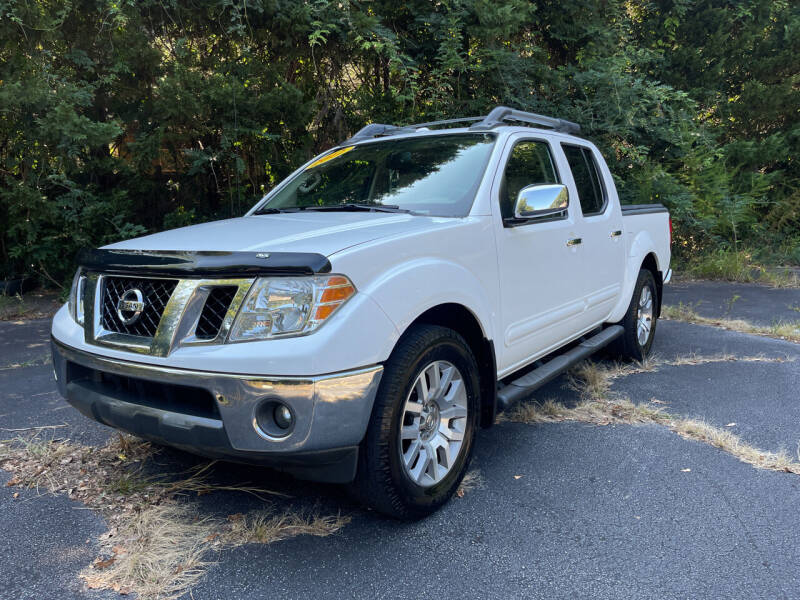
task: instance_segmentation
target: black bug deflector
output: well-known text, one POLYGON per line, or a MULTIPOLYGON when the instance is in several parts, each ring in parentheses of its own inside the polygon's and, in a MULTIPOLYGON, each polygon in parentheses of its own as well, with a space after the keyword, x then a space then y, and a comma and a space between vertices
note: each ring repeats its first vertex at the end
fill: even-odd
POLYGON ((311 275, 319 273, 327 273, 331 271, 331 264, 324 255, 315 253, 273 252, 155 251, 100 249, 83 250, 78 254, 77 261, 80 266, 88 270, 117 274, 135 273, 144 276, 178 276, 184 278, 237 277, 246 277, 262 275, 311 275))

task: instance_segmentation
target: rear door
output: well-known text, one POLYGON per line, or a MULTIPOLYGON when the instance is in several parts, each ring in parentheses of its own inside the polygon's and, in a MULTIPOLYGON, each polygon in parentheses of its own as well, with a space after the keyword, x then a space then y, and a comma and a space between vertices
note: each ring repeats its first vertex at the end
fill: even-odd
POLYGON ((580 257, 573 275, 579 282, 586 309, 580 319, 582 327, 590 327, 604 322, 608 317, 621 293, 625 263, 625 247, 622 217, 613 181, 604 160, 592 145, 577 143, 560 143, 566 165, 565 172, 571 200, 575 200, 576 209, 580 208, 580 214, 575 217, 580 240, 578 253, 580 257))
POLYGON ((548 140, 524 134, 510 136, 504 151, 504 156, 492 190, 493 212, 499 216, 495 221, 500 292, 500 316, 503 345, 498 351, 498 369, 501 376, 560 345, 577 331, 574 319, 584 311, 583 293, 586 286, 574 275, 581 269, 578 249, 568 242, 577 238, 576 219, 581 219, 578 204, 570 199, 566 214, 557 218, 533 219, 520 223, 510 223, 507 219, 513 217, 517 193, 527 185, 562 183, 554 156, 554 148, 548 140))

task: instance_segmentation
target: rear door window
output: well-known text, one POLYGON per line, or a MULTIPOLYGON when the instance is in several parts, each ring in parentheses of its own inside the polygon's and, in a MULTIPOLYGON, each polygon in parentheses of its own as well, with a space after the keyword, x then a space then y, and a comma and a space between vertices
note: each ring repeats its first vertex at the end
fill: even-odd
POLYGON ((578 146, 562 144, 562 148, 573 175, 583 215, 588 216, 600 214, 604 211, 606 203, 606 194, 593 153, 589 148, 578 146))

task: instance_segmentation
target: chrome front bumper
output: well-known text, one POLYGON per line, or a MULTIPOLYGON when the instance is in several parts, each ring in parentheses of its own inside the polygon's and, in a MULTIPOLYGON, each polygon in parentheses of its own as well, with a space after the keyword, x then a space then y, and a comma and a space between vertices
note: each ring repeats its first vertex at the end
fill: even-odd
POLYGON ((52 339, 53 363, 60 393, 85 415, 102 423, 163 443, 203 455, 271 465, 293 472, 299 476, 322 481, 348 481, 354 476, 358 445, 365 433, 383 370, 380 365, 346 372, 313 377, 275 377, 220 373, 171 368, 111 359, 77 350, 52 339), (258 424, 257 411, 262 402, 286 403, 294 415, 294 427, 283 437, 270 436, 258 424), (180 392, 180 403, 169 394, 159 394, 159 400, 147 396, 153 385, 180 392), (204 402, 192 403, 193 394, 204 402))

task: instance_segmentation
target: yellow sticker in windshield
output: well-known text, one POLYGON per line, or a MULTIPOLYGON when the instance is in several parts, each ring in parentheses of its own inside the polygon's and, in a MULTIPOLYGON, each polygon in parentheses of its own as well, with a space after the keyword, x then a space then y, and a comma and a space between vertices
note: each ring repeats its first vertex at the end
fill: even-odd
POLYGON ((344 154, 348 152, 354 148, 354 146, 350 146, 333 152, 320 158, 307 166, 305 170, 312 169, 310 168, 316 167, 326 162, 344 154))

